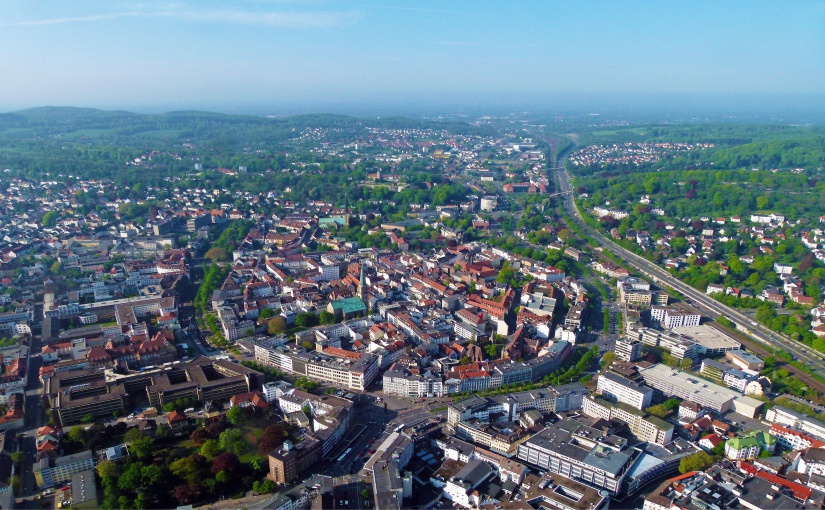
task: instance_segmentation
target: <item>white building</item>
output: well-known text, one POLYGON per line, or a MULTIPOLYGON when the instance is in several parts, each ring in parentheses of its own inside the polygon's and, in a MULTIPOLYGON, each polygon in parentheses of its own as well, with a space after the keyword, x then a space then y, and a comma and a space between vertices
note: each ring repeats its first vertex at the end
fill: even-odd
POLYGON ((636 409, 643 410, 651 405, 653 393, 653 389, 638 384, 630 380, 615 374, 607 372, 600 375, 597 381, 597 392, 607 398, 607 399, 624 403, 636 409))

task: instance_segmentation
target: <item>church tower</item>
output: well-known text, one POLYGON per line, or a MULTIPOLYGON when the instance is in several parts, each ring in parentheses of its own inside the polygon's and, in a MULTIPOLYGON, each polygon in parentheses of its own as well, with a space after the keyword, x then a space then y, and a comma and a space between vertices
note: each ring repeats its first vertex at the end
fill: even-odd
POLYGON ((359 299, 361 299, 367 305, 367 290, 365 274, 365 265, 362 260, 361 266, 361 270, 359 284, 357 290, 359 299))

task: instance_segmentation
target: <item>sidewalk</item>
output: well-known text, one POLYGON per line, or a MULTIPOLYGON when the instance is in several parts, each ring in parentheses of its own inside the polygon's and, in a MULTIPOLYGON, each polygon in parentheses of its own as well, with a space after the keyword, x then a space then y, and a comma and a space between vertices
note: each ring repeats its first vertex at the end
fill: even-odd
POLYGON ((276 494, 264 494, 266 495, 252 496, 247 496, 237 499, 229 499, 198 507, 195 508, 198 510, 230 510, 255 507, 256 505, 260 505, 276 496, 276 494))

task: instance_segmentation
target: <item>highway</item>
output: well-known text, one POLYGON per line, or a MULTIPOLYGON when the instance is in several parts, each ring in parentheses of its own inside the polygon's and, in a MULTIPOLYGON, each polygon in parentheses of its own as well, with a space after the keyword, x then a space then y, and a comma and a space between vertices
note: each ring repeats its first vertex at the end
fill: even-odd
POLYGON ((563 193, 565 210, 601 247, 610 251, 659 285, 666 285, 674 289, 693 301, 694 306, 698 307, 703 314, 715 319, 722 315, 735 322, 740 329, 746 328, 746 332, 754 339, 770 347, 784 350, 798 360, 806 364, 820 375, 825 375, 825 366, 822 355, 811 348, 784 335, 776 333, 757 323, 753 319, 691 287, 673 276, 665 270, 644 258, 623 248, 585 224, 573 199, 572 190, 566 170, 555 171, 559 192, 563 193))

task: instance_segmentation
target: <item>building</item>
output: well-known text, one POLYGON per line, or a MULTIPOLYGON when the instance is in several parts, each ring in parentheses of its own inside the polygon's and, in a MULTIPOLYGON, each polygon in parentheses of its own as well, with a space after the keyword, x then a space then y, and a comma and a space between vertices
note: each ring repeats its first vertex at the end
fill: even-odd
POLYGON ((737 394, 732 390, 695 377, 690 374, 669 367, 663 364, 659 364, 640 369, 640 374, 647 385, 659 391, 665 396, 674 396, 686 400, 692 401, 715 412, 720 413, 732 409, 737 394))
POLYGON ((476 488, 486 481, 494 477, 496 472, 492 466, 486 462, 477 459, 473 459, 468 462, 456 475, 448 479, 442 490, 445 498, 464 508, 475 508, 479 506, 482 500, 480 495, 476 488))
POLYGON ((295 346, 285 346, 263 345, 255 344, 255 355, 256 361, 274 366, 284 371, 337 385, 350 390, 365 391, 378 374, 379 369, 377 357, 371 354, 363 354, 340 349, 334 350, 326 349, 322 352, 306 352, 303 348, 295 346), (340 356, 330 354, 340 354, 340 356))
POLYGON ((572 383, 554 388, 545 388, 489 397, 483 397, 475 395, 448 405, 448 426, 455 428, 459 423, 471 420, 490 421, 490 415, 497 416, 496 421, 505 422, 513 422, 518 421, 520 413, 534 408, 544 414, 555 412, 564 412, 581 408, 582 402, 588 390, 580 383, 572 383))
POLYGON ((632 362, 642 358, 642 343, 637 340, 632 340, 626 337, 618 338, 615 344, 615 354, 617 359, 626 362, 632 362))
POLYGON ((527 489, 524 500, 530 508, 548 508, 568 510, 598 510, 608 508, 610 504, 609 499, 598 490, 561 475, 547 473, 527 489))
POLYGON ((539 469, 562 475, 595 488, 602 489, 613 495, 621 493, 623 480, 631 464, 632 455, 597 444, 592 446, 574 441, 572 433, 555 426, 549 426, 519 446, 517 456, 519 460, 539 469))
POLYGON ((770 434, 762 431, 755 431, 743 437, 739 437, 730 439, 725 443, 725 455, 728 459, 735 460, 752 460, 758 458, 762 451, 774 452, 777 439, 770 434))
POLYGON ((624 403, 636 409, 643 410, 651 405, 653 393, 653 389, 639 384, 630 380, 613 373, 606 372, 598 376, 596 391, 607 399, 618 402, 624 403))
POLYGON ((765 421, 790 427, 810 435, 817 439, 825 441, 825 423, 819 420, 807 416, 803 414, 781 406, 773 406, 766 412, 765 421))
POLYGON ((49 488, 53 487, 57 484, 71 480, 73 474, 94 469, 94 462, 91 450, 87 450, 82 452, 66 456, 55 458, 46 457, 34 464, 33 468, 36 482, 38 487, 45 488, 49 488))
POLYGON ((201 402, 228 400, 231 396, 257 390, 263 381, 263 375, 256 371, 227 360, 217 360, 199 356, 192 360, 171 363, 161 367, 149 367, 124 375, 110 370, 87 369, 58 372, 44 381, 44 394, 48 395, 51 409, 63 426, 77 423, 86 415, 97 417, 111 415, 114 411, 123 412, 126 408, 128 396, 143 393, 148 399, 151 405, 161 407, 167 403, 189 398, 201 402))
POLYGON ((445 392, 444 384, 440 375, 435 375, 429 372, 412 374, 408 367, 401 366, 395 364, 383 374, 382 385, 383 392, 390 395, 395 395, 409 397, 439 397, 444 396, 445 392))
POLYGON ((93 469, 89 469, 75 473, 71 477, 71 490, 70 494, 71 504, 71 508, 83 510, 88 509, 95 509, 100 508, 97 499, 97 492, 95 480, 95 473, 93 469))
POLYGON ((697 313, 678 310, 670 307, 654 306, 651 309, 651 317, 659 322, 667 329, 673 329, 679 327, 690 327, 699 326, 701 319, 701 315, 697 313))
MULTIPOLYGON (((327 306, 327 312, 335 314, 336 321, 347 320, 359 317, 363 317, 366 315, 367 309, 365 301, 357 297, 350 297, 330 302, 327 306)), ((359 289, 363 288, 359 284, 359 289)))
POLYGON ((764 367, 764 361, 753 354, 740 349, 737 349, 726 352, 725 359, 741 370, 761 371, 764 367))
POLYGON ((601 398, 593 396, 589 396, 584 399, 582 412, 588 416, 610 420, 617 419, 627 424, 630 432, 640 440, 661 445, 672 442, 675 427, 664 420, 622 403, 613 403, 601 398))
POLYGON ((802 450, 806 448, 825 448, 825 441, 820 440, 795 429, 775 423, 772 423, 769 433, 777 438, 777 444, 784 449, 797 450, 802 450))
POLYGON ((285 441, 283 445, 278 449, 271 451, 268 456, 269 462, 269 471, 267 478, 281 485, 286 485, 297 479, 302 472, 322 460, 322 453, 321 442, 314 438, 308 438, 295 446, 290 440, 285 441))

